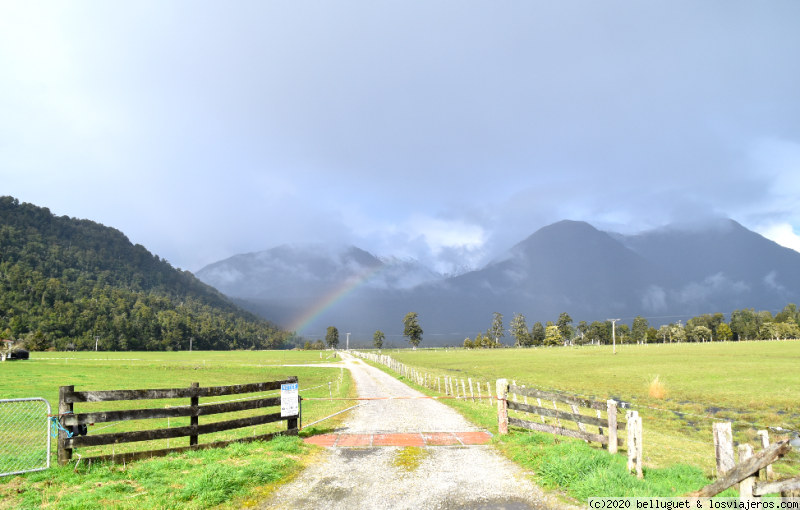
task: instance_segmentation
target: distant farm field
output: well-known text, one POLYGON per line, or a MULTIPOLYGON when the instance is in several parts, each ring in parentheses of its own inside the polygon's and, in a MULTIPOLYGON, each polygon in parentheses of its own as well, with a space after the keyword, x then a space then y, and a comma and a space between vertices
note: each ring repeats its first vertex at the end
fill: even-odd
MULTIPOLYGON (((652 466, 664 466, 680 462, 698 466, 711 473, 714 463, 711 426, 714 421, 732 421, 735 441, 757 444, 756 430, 767 429, 773 439, 789 437, 789 430, 800 430, 800 342, 796 341, 730 343, 633 345, 617 346, 617 355, 612 354, 612 346, 594 346, 559 348, 474 350, 456 349, 382 350, 396 359, 434 377, 446 375, 481 382, 484 396, 488 381, 494 390, 494 380, 504 377, 521 385, 557 390, 603 400, 611 398, 628 402, 643 416, 645 435, 645 456, 652 466), (651 383, 656 376, 667 393, 659 398, 649 395, 651 383)), ((794 453, 779 467, 784 473, 800 472, 800 455, 794 453)), ((491 414, 488 408, 470 404, 477 412, 491 414)))

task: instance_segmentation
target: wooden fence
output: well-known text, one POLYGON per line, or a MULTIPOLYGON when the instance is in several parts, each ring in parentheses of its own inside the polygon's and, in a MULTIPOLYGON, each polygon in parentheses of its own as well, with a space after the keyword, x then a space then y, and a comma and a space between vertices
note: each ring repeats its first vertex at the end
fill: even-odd
POLYGON ((58 438, 58 463, 63 465, 69 462, 74 448, 189 437, 189 446, 82 458, 82 460, 108 460, 118 463, 190 450, 223 447, 231 443, 269 440, 278 435, 297 435, 301 424, 301 399, 298 399, 298 414, 291 416, 282 416, 280 412, 199 425, 199 417, 225 413, 281 406, 281 397, 260 398, 200 406, 199 398, 216 397, 279 390, 282 384, 298 383, 297 377, 291 377, 285 380, 239 385, 200 388, 199 383, 194 383, 188 388, 96 391, 74 391, 74 386, 60 386, 58 418, 60 423, 58 438), (95 435, 85 435, 86 425, 98 423, 137 420, 171 418, 190 417, 189 426, 95 435), (79 413, 73 413, 73 403, 142 400, 153 400, 158 399, 189 399, 189 405, 170 407, 79 413), (276 422, 287 420, 287 430, 279 432, 226 441, 198 444, 198 436, 213 433, 276 422))
POLYGON ((507 433, 509 425, 536 431, 580 439, 607 445, 610 453, 617 453, 618 447, 624 444, 622 439, 618 437, 618 430, 628 430, 628 471, 635 470, 638 477, 642 478, 642 426, 641 419, 636 411, 626 412, 627 423, 617 421, 618 406, 616 401, 610 400, 603 402, 588 399, 509 384, 507 380, 501 378, 497 383, 499 433, 507 433), (508 410, 537 415, 541 418, 541 423, 508 416, 508 410), (529 398, 535 398, 538 405, 534 405, 507 398, 509 394, 529 398), (576 423, 578 430, 562 427, 562 420, 576 423), (560 410, 556 407, 556 402, 570 405, 571 412, 560 410), (596 416, 581 414, 581 408, 589 409, 595 412, 596 416), (545 417, 555 419, 558 426, 545 424, 545 417), (552 408, 542 407, 542 400, 554 403, 552 408), (598 428, 598 433, 588 432, 586 425, 598 428), (602 417, 604 411, 607 417, 602 417))

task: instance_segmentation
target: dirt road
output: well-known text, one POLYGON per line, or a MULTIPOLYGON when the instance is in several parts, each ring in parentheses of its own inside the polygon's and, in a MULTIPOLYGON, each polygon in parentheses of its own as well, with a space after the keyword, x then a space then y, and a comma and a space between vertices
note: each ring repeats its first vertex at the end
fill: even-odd
MULTIPOLYGON (((280 488, 261 508, 268 509, 468 509, 475 510, 502 509, 515 510, 552 508, 560 505, 553 499, 546 497, 538 487, 531 483, 520 468, 500 455, 491 446, 441 446, 409 447, 382 446, 354 448, 338 447, 329 448, 325 459, 308 468, 292 482, 280 488)), ((465 432, 478 430, 454 410, 434 400, 380 400, 355 409, 338 433, 465 432)), ((394 378, 344 353, 345 366, 352 372, 360 397, 423 396, 394 378)))

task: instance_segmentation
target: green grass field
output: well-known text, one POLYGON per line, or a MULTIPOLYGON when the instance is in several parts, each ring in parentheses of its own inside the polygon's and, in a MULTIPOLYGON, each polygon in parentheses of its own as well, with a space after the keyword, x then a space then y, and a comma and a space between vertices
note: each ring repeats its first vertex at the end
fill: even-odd
MULTIPOLYGON (((478 350, 451 349, 385 350, 381 352, 434 377, 448 376, 482 383, 482 394, 486 396, 486 383, 490 381, 493 392, 496 378, 506 378, 520 385, 557 390, 601 400, 612 398, 631 403, 643 418, 645 465, 651 468, 662 468, 682 464, 698 467, 708 475, 713 474, 714 460, 711 426, 714 421, 732 420, 735 442, 749 442, 759 451, 756 430, 777 427, 793 430, 800 430, 800 341, 713 344, 633 345, 617 346, 617 355, 612 354, 611 346, 560 348, 478 350), (649 396, 650 383, 656 375, 665 385, 667 393, 663 399, 649 396)), ((492 409, 485 404, 455 403, 472 419, 490 426, 496 418, 492 409)), ((777 472, 788 475, 800 473, 800 455, 794 452, 775 466, 777 472)), ((772 440, 787 438, 786 434, 772 428, 770 434, 772 440)), ((569 412, 569 407, 559 404, 559 408, 569 412)), ((519 415, 529 421, 535 417, 519 415)))
MULTIPOLYGON (((239 505, 250 496, 263 491, 263 485, 278 482, 297 471, 307 455, 314 450, 289 437, 276 447, 267 443, 257 443, 133 463, 126 469, 109 465, 89 467, 84 463, 75 467, 81 457, 188 445, 189 437, 74 450, 73 461, 69 466, 38 473, 0 478, 0 508, 36 508, 48 506, 48 501, 63 500, 59 507, 87 508, 87 502, 94 501, 119 507, 160 508, 206 508, 237 500, 239 505), (211 475, 214 470, 224 470, 225 462, 215 467, 207 462, 218 463, 227 454, 219 452, 229 452, 241 466, 258 465, 263 461, 261 452, 268 452, 269 466, 264 476, 236 477, 231 473, 211 475), (151 484, 153 465, 172 476, 171 504, 165 504, 164 491, 151 484), (77 482, 95 493, 94 483, 113 485, 93 499, 69 486, 77 482), (224 481, 225 487, 217 487, 217 477, 224 481), (199 467, 187 471, 186 462, 199 467), (135 497, 128 505, 126 497, 135 497)), ((75 385, 75 391, 188 387, 194 381, 204 387, 280 380, 290 376, 298 376, 302 397, 353 396, 355 391, 349 372, 341 368, 285 366, 295 364, 337 363, 328 351, 234 351, 230 352, 158 353, 33 353, 31 360, 0 363, 0 398, 45 397, 57 413, 59 385, 75 385)), ((89 427, 89 435, 189 425, 189 418, 172 418, 96 424, 89 427)), ((129 401, 75 404, 75 412, 163 407, 189 404, 188 399, 129 401)), ((285 421, 271 424, 200 436, 199 443, 241 438, 286 429, 285 421)), ((304 401, 303 422, 308 424, 350 406, 350 401, 304 401)), ((245 417, 264 412, 278 412, 277 407, 202 417, 199 424, 245 417)), ((303 430, 302 435, 324 432, 345 418, 344 414, 303 430)), ((261 396, 246 395, 200 399, 200 404, 261 396)), ((56 446, 53 439, 53 466, 56 446)), ((263 395, 279 395, 278 390, 263 395)), ((4 462, 0 450, 0 470, 4 462)))

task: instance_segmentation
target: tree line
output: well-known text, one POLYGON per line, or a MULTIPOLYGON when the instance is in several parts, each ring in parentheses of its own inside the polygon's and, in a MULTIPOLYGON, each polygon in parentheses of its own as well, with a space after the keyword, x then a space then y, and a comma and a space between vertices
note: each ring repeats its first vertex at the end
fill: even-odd
MULTIPOLYGON (((730 321, 726 322, 724 314, 720 313, 698 315, 688 320, 685 325, 680 320, 657 328, 651 326, 645 317, 639 316, 633 319, 631 327, 624 323, 615 326, 609 321, 580 322, 576 325, 571 317, 565 312, 561 313, 556 321, 537 322, 529 329, 524 315, 515 313, 509 325, 508 331, 517 347, 578 345, 589 344, 611 344, 614 336, 617 342, 622 344, 633 343, 637 344, 652 343, 732 341, 800 339, 800 312, 796 304, 790 303, 774 316, 769 310, 756 312, 753 308, 736 310, 731 313, 730 321)), ((494 313, 491 325, 485 333, 480 333, 473 339, 467 337, 462 345, 466 348, 488 348, 505 347, 499 340, 504 337, 503 314, 494 313)))
POLYGON ((22 203, 11 197, 0 197, 0 339, 13 340, 31 350, 58 349, 97 350, 188 350, 191 341, 193 349, 219 350, 232 349, 270 349, 291 346, 298 341, 297 336, 238 307, 215 289, 201 282, 189 272, 174 268, 167 261, 132 243, 119 231, 91 221, 53 215, 48 209, 22 203))

